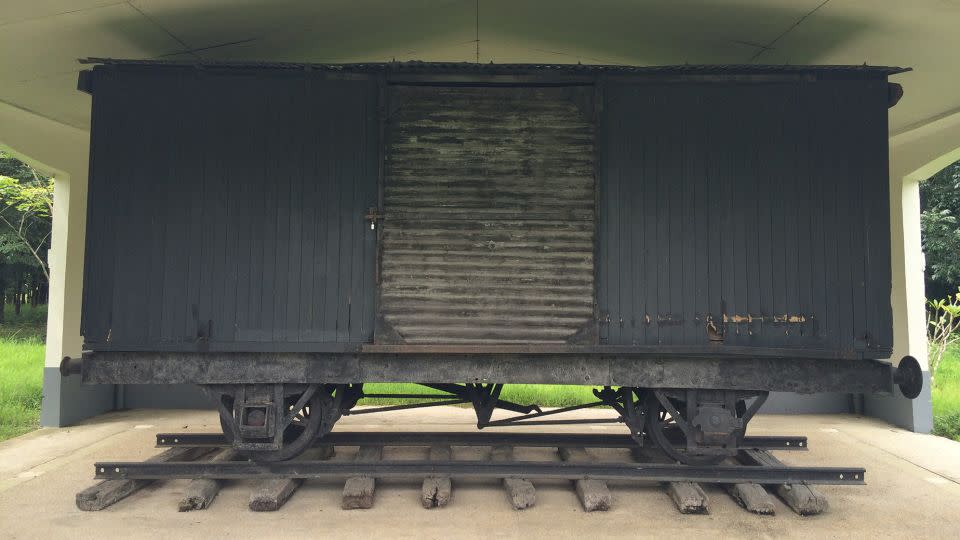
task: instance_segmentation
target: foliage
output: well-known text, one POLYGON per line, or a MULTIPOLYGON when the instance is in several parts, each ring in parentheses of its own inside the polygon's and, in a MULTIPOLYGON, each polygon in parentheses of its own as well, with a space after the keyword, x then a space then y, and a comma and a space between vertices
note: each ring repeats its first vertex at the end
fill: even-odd
POLYGON ((940 436, 955 440, 960 442, 960 410, 956 410, 943 415, 934 415, 934 426, 933 433, 940 436))
POLYGON ((921 226, 923 246, 927 264, 927 275, 929 280, 944 285, 949 285, 951 290, 960 284, 960 207, 960 161, 944 169, 926 181, 921 183, 921 226))
POLYGON ((14 306, 7 304, 4 324, 0 324, 0 441, 26 433, 38 427, 42 395, 42 378, 44 362, 44 341, 46 314, 46 306, 33 307, 28 304, 24 305, 19 315, 14 313, 14 306))
POLYGON ((934 424, 934 433, 960 441, 960 344, 955 344, 948 348, 939 370, 939 374, 933 382, 932 393, 934 424))
POLYGON ((32 253, 14 231, 8 227, 4 227, 0 229, 0 259, 4 264, 26 266, 35 265, 36 261, 32 253))
POLYGON ((932 300, 928 301, 928 332, 930 355, 930 367, 931 375, 934 379, 947 350, 952 345, 960 342, 960 289, 958 292, 944 299, 932 300))
POLYGON ((8 303, 4 307, 3 322, 0 326, 0 340, 31 340, 43 342, 46 334, 45 330, 47 315, 47 306, 43 305, 34 307, 29 304, 23 305, 19 315, 15 313, 15 307, 8 303))
POLYGON ((44 343, 36 338, 18 339, 2 338, 0 342, 0 441, 28 432, 38 427, 42 395, 42 381, 44 350, 44 343))
POLYGON ((24 179, 32 177, 37 173, 33 168, 4 151, 0 150, 0 176, 5 176, 20 179, 24 179))
POLYGON ((25 250, 31 257, 29 264, 37 267, 49 282, 49 271, 47 267, 46 258, 52 226, 53 180, 40 174, 28 166, 0 151, 0 223, 3 227, 4 238, 0 243, 0 256, 6 264, 25 263, 22 257, 16 260, 8 259, 6 255, 16 256, 18 245, 20 251, 25 250))

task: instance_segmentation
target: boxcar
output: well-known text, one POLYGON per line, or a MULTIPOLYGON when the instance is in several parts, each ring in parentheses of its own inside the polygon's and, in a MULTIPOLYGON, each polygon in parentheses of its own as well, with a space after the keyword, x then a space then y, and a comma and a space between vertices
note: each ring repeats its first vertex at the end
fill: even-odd
POLYGON ((614 407, 639 442, 645 433, 683 463, 715 462, 732 453, 747 424, 769 391, 884 393, 900 382, 908 395, 916 390, 918 370, 909 360, 891 369, 892 334, 887 112, 902 92, 886 78, 902 69, 864 66, 679 66, 657 67, 403 63, 337 65, 176 63, 93 59, 78 83, 93 99, 82 331, 85 357, 64 362, 64 372, 81 372, 85 383, 192 383, 204 386, 219 406, 224 431, 237 447, 264 461, 290 458, 326 432, 364 396, 364 382, 413 382, 474 405, 482 428, 496 407, 537 418, 539 409, 498 399, 502 385, 513 383, 591 385, 601 403, 614 407))

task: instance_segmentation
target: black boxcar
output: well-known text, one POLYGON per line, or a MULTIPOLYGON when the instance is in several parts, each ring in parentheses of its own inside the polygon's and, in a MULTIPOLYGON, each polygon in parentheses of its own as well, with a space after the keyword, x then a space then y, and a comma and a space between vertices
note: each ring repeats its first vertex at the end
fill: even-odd
POLYGON ((481 428, 496 406, 529 414, 533 409, 497 399, 503 383, 592 384, 601 401, 619 410, 632 432, 656 434, 678 424, 687 439, 670 450, 685 463, 723 459, 769 391, 890 393, 895 380, 916 387, 914 370, 891 370, 892 335, 887 110, 901 94, 886 78, 902 69, 864 66, 685 66, 653 67, 399 63, 339 65, 269 64, 205 64, 96 60, 81 76, 80 87, 94 96, 82 331, 87 353, 63 369, 80 370, 86 383, 196 383, 214 395, 227 433, 237 446, 267 460, 290 458, 363 398, 363 382, 422 383, 475 405, 481 428))

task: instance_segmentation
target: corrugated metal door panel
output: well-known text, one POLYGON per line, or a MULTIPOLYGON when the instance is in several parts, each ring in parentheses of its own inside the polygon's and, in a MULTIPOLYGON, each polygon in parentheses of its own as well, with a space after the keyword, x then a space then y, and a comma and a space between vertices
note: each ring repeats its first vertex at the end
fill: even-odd
POLYGON ((593 92, 583 88, 490 88, 394 87, 391 92, 385 172, 381 294, 380 309, 391 335, 409 343, 562 343, 593 323, 595 186, 593 115, 576 104, 593 92))
POLYGON ((886 210, 883 81, 847 81, 753 85, 616 85, 607 89, 602 128, 604 145, 600 195, 600 246, 598 297, 602 344, 703 344, 721 337, 724 344, 763 347, 821 348, 846 353, 889 347, 889 255, 886 210))
POLYGON ((204 73, 188 69, 151 74, 135 70, 101 71, 95 81, 94 128, 84 311, 85 342, 95 349, 220 350, 271 349, 309 350, 313 342, 372 342, 374 321, 376 234, 364 219, 368 208, 376 205, 379 152, 376 87, 372 81, 316 81, 305 75, 252 75, 204 73))

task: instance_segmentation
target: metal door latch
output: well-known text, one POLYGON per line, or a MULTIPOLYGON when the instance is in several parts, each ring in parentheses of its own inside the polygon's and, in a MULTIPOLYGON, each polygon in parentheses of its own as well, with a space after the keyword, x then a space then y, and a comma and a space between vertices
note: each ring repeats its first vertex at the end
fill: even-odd
POLYGON ((367 213, 365 217, 370 223, 370 230, 376 230, 378 221, 383 221, 383 215, 377 208, 369 207, 367 213))

